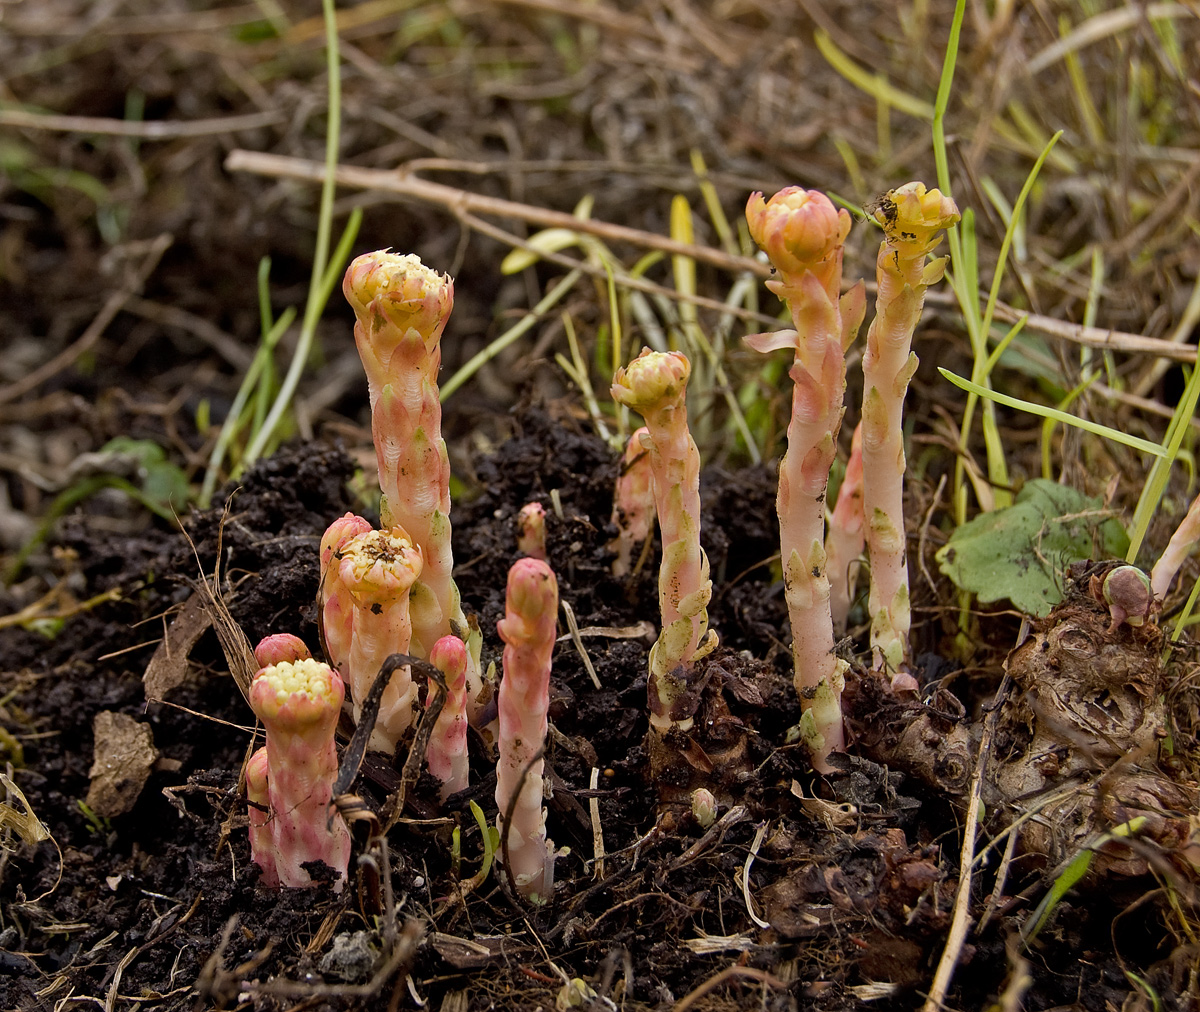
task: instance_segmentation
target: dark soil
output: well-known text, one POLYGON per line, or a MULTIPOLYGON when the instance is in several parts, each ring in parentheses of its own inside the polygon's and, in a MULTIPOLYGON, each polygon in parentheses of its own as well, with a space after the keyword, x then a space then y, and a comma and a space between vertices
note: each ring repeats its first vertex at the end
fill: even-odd
MULTIPOLYGON (((1157 627, 1114 629, 1086 579, 1067 578, 1064 607, 1033 627, 1004 606, 972 612, 969 649, 957 640, 960 600, 932 558, 955 522, 938 479, 952 472, 965 396, 934 370, 972 371, 965 327, 944 287, 931 290, 909 406, 908 528, 921 699, 897 699, 862 671, 863 619, 838 648, 856 664, 847 694, 850 749, 833 775, 817 777, 788 731, 798 722, 778 555, 774 466, 746 467, 720 396, 699 399, 704 539, 715 588, 709 617, 723 644, 709 662, 696 735, 662 783, 649 779, 645 667, 657 610, 657 542, 633 579, 611 578, 608 520, 617 465, 554 356, 570 352, 559 310, 570 317, 601 401, 612 338, 605 277, 589 278, 448 401, 444 424, 454 466, 456 580, 493 661, 518 509, 533 499, 546 506, 549 555, 601 687, 568 637, 555 649, 548 831, 563 848, 553 902, 529 909, 510 897, 496 872, 470 890, 485 849, 469 801, 495 823, 492 761, 473 737, 471 789, 440 807, 428 777, 418 782, 389 838, 391 902, 366 862, 347 891, 260 889, 250 858, 240 777, 254 725, 220 642, 195 604, 202 574, 213 575, 242 637, 292 631, 315 648, 319 536, 331 520, 362 505, 371 433, 349 310, 334 294, 279 450, 175 528, 104 480, 86 500, 70 496, 99 475, 139 482, 138 466, 101 454, 114 436, 151 442, 195 489, 260 337, 255 271, 270 256, 269 302, 275 315, 304 301, 316 233, 316 186, 223 168, 233 148, 321 161, 327 112, 319 2, 239 4, 220 0, 39 0, 0 8, 0 245, 0 723, 0 1009, 127 1012, 218 1008, 528 1010, 570 1007, 563 983, 578 977, 597 993, 575 1007, 668 1010, 910 1010, 920 1006, 951 931, 968 794, 982 737, 989 766, 965 940, 946 1008, 1110 1011, 1200 1008, 1195 649, 1163 655, 1157 627), (1047 889, 1087 844, 1095 860, 1028 947, 1018 941, 1047 889), (178 677, 163 701, 148 701, 143 676, 170 629, 174 650, 157 671, 178 677), (722 821, 705 833, 683 802, 700 781, 717 793, 722 821), (96 744, 121 731, 129 755, 111 776, 92 774, 96 744), (1099 832, 1144 819, 1136 839, 1098 841, 1099 832), (205 131, 161 136, 150 127, 200 120, 205 131), (603 873, 594 860, 593 801, 605 843, 603 873)), ((908 179, 934 180, 928 115, 880 105, 820 55, 817 33, 920 106, 935 96, 953 5, 835 0, 338 2, 343 48, 341 159, 563 213, 594 197, 593 219, 668 234, 673 196, 689 199, 697 244, 723 246, 710 198, 736 227, 749 192, 796 184, 827 189, 861 205, 908 179)), ((1001 297, 1057 321, 1167 338, 1185 314, 1198 274, 1195 91, 1200 19, 1136 17, 1049 60, 1065 35, 1132 4, 970 3, 946 129, 956 199, 973 209, 985 287, 1006 230, 989 185, 1013 202, 1046 138, 1067 131, 1031 193, 1001 297)), ((337 192, 334 238, 354 207, 366 210, 354 252, 389 246, 456 275, 456 308, 443 343, 447 376, 528 312, 565 273, 560 263, 503 274, 501 257, 541 225, 498 216, 508 240, 454 208, 348 187, 337 192)), ((1080 348, 1032 324, 992 376, 998 388, 1042 402, 1081 388, 1072 410, 1157 441, 1182 387, 1180 368, 1148 354, 1104 351, 1106 392, 1082 382, 1080 348)), ((1129 516, 1147 473, 1135 451, 1060 427, 1049 444, 1056 475, 1129 516)), ((765 458, 778 459, 789 394, 784 376, 741 348, 736 334, 768 324, 751 317, 725 336, 730 387, 758 384, 751 409, 765 458)), ((996 412, 1013 482, 1041 473, 1041 420, 1006 408, 996 412)), ((671 257, 647 268, 655 327, 680 332, 671 257)), ((1178 466, 1145 548, 1165 545, 1188 490, 1178 466)), ((846 250, 847 278, 872 276, 877 234, 858 221, 846 250)), ((371 756, 352 790, 378 808, 399 777, 371 756)), ((699 264, 696 292, 722 302, 738 275, 699 264)), ((625 351, 651 337, 622 300, 625 351)), ((612 253, 629 270, 646 250, 614 242, 612 253)), ((977 413, 967 452, 985 470, 977 413)), ((294 326, 276 349, 280 371, 296 346, 294 326)), ((862 393, 852 350, 848 405, 862 393)), ((702 309, 699 324, 716 334, 721 314, 702 309)))
MULTIPOLYGON (((481 839, 465 803, 473 798, 494 822, 494 775, 477 741, 472 788, 439 811, 433 786, 423 781, 389 843, 398 918, 419 924, 425 938, 408 966, 412 989, 434 1008, 548 1008, 562 985, 549 964, 631 1008, 667 1007, 732 961, 735 985, 705 1007, 837 1008, 911 1009, 943 945, 956 881, 957 798, 858 756, 828 780, 814 779, 802 748, 783 742, 798 716, 785 653, 769 646, 784 637, 785 610, 767 562, 773 550, 772 480, 763 470, 706 474, 704 523, 714 571, 741 576, 722 580, 710 616, 724 638, 703 707, 710 747, 717 723, 744 741, 744 758, 708 778, 731 817, 719 833, 705 835, 683 807, 660 807, 644 753, 646 639, 584 633, 601 688, 596 690, 569 639, 556 650, 552 705, 550 834, 571 855, 559 860, 555 901, 531 910, 511 901, 494 876, 461 902, 455 882, 475 872, 481 839), (740 881, 758 827, 764 828, 749 881, 764 932, 749 920, 740 881), (597 797, 606 853, 603 878, 595 873, 589 802, 597 797), (451 867, 450 826, 461 827, 462 869, 451 867), (588 790, 591 768, 601 770, 598 791, 588 790)), ((339 969, 323 959, 335 935, 377 928, 368 879, 338 897, 319 889, 272 892, 257 887, 237 784, 252 721, 211 630, 193 648, 186 678, 165 703, 146 703, 141 678, 169 614, 191 595, 200 569, 212 572, 218 547, 229 609, 250 639, 287 630, 315 643, 316 545, 327 522, 354 506, 345 492, 354 465, 338 449, 307 443, 251 470, 224 511, 193 514, 183 535, 156 527, 118 540, 75 524, 63 538, 86 585, 120 595, 71 621, 53 639, 11 629, 3 634, 8 712, 19 720, 25 759, 12 776, 55 840, 8 851, 3 868, 5 927, 0 1006, 47 1009, 71 994, 172 1009, 213 1006, 379 1008, 410 1003, 403 973, 371 981, 372 953, 339 969), (102 711, 125 712, 149 728, 162 758, 129 813, 105 820, 86 811, 95 717, 102 711)), ((532 498, 547 504, 549 557, 581 627, 629 628, 655 612, 655 584, 649 569, 625 585, 610 577, 606 547, 615 463, 602 442, 539 409, 515 419, 515 436, 474 466, 481 492, 455 509, 455 547, 465 607, 487 632, 484 660, 499 659, 495 628, 506 570, 516 556, 514 514, 532 498)), ((1153 886, 1129 876, 1061 912, 1027 958, 1034 982, 1025 1007, 1107 1009, 1129 992, 1114 956, 1143 968, 1163 961, 1172 948, 1159 903, 1136 902, 1153 886)), ((981 1008, 1006 985, 1012 920, 1002 915, 970 943, 953 1001, 958 1007, 981 1008)), ((1012 897, 1040 879, 1020 869, 1003 894, 1012 897)), ((1165 969, 1152 978, 1159 994, 1169 999, 1173 983, 1165 969)), ((377 804, 382 790, 366 776, 359 791, 377 804)))

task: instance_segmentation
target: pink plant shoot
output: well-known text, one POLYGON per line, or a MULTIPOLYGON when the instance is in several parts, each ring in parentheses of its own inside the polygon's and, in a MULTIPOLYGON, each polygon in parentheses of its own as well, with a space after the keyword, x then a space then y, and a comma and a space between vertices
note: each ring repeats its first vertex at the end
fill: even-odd
POLYGON ((373 529, 367 520, 349 512, 329 526, 322 537, 320 545, 320 573, 319 614, 322 643, 327 660, 340 674, 344 681, 348 679, 348 664, 352 635, 353 609, 349 596, 340 585, 339 570, 341 549, 351 538, 368 532, 373 529))
MULTIPOLYGON (((345 540, 337 554, 336 592, 344 596, 337 610, 351 615, 351 636, 346 665, 356 725, 361 718, 362 704, 387 657, 393 653, 408 653, 412 629, 409 608, 409 593, 422 571, 422 556, 401 527, 383 531, 369 531, 345 540)), ((418 694, 408 666, 395 669, 382 697, 375 725, 369 746, 390 755, 413 722, 413 706, 418 694)))
POLYGON ((1168 545, 1151 571, 1150 582, 1154 599, 1160 602, 1164 599, 1180 567, 1200 541, 1200 495, 1190 505, 1189 510, 1169 541, 1168 545))
MULTIPOLYGON (((434 643, 429 660, 443 674, 447 687, 447 695, 436 721, 426 748, 426 760, 430 773, 442 783, 440 795, 443 800, 468 786, 468 766, 466 696, 467 651, 462 641, 451 634, 434 643)), ((426 707, 429 703, 429 694, 440 690, 431 682, 427 691, 426 707)))
POLYGON ((844 352, 855 337, 865 309, 861 283, 841 297, 843 248, 851 225, 848 212, 836 209, 824 194, 790 186, 765 202, 759 193, 752 194, 745 209, 751 235, 767 252, 779 275, 766 285, 788 305, 794 329, 745 338, 748 345, 761 353, 787 348, 794 352, 792 410, 787 433, 788 448, 780 464, 777 506, 780 523, 784 583, 793 640, 794 682, 804 714, 801 731, 817 769, 828 772, 827 755, 845 746, 840 702, 847 665, 835 657, 830 583, 825 545, 826 494, 844 408, 846 366, 844 352))
POLYGON ((850 455, 834 508, 830 517, 825 544, 829 582, 831 614, 835 635, 845 632, 850 607, 854 597, 856 581, 855 562, 862 554, 865 542, 862 499, 863 494, 862 429, 861 423, 855 428, 852 438, 850 455))
POLYGON ((653 485, 648 452, 641 441, 643 435, 649 436, 649 430, 643 426, 632 434, 624 452, 614 493, 612 521, 619 533, 610 546, 616 554, 612 567, 613 576, 620 578, 630 573, 634 548, 646 541, 651 534, 655 513, 653 485))
POLYGON ((518 535, 517 547, 519 551, 528 556, 543 561, 547 561, 546 546, 545 509, 540 503, 532 502, 522 508, 517 515, 518 535))
MULTIPOLYGON (((380 521, 385 528, 401 526, 422 554, 425 569, 411 595, 413 655, 425 658, 438 638, 454 632, 467 636, 467 623, 453 579, 448 456, 441 430, 441 410, 437 380, 441 357, 440 339, 453 306, 453 280, 424 266, 416 256, 379 251, 357 257, 346 271, 342 289, 356 315, 355 340, 366 372, 382 496, 380 521)), ((469 704, 473 709, 482 686, 477 650, 471 651, 468 664, 469 704)))
POLYGON ((558 603, 557 581, 551 568, 543 561, 527 558, 519 560, 509 570, 506 593, 506 615, 496 626, 504 643, 503 674, 498 694, 499 748, 496 792, 501 840, 508 839, 499 858, 506 860, 516 886, 525 895, 547 900, 553 891, 555 849, 546 836, 545 812, 542 806, 544 760, 535 758, 544 747, 548 725, 549 685, 558 603), (511 820, 505 828, 504 818, 511 805, 511 820))
POLYGON ((311 653, 305 643, 297 636, 287 633, 280 633, 264 637, 254 649, 255 659, 261 669, 277 663, 311 658, 311 653))
POLYGON ((694 664, 717 646, 716 631, 708 629, 707 607, 712 594, 708 560, 700 544, 699 452, 688 428, 685 398, 691 363, 681 352, 659 353, 646 348, 627 366, 617 371, 611 390, 614 399, 642 415, 647 427, 639 439, 649 455, 652 484, 663 544, 663 557, 659 573, 660 634, 650 653, 648 691, 651 727, 660 733, 690 730, 698 699, 689 682, 694 664))
MULTIPOLYGON (((343 681, 332 668, 311 658, 271 665, 259 671, 250 687, 250 705, 266 730, 266 765, 265 788, 269 812, 265 823, 253 808, 251 816, 251 841, 255 861, 262 867, 265 882, 294 888, 314 884, 303 864, 321 860, 339 876, 335 888, 340 891, 346 877, 350 850, 350 834, 342 817, 329 809, 337 770, 337 758, 334 737, 344 695, 343 681)), ((261 751, 251 758, 247 771, 248 797, 262 804, 264 782, 261 751)))
POLYGON ((911 622, 903 502, 903 478, 906 467, 902 431, 904 397, 918 362, 910 346, 922 311, 926 289, 941 279, 946 262, 944 257, 927 263, 928 254, 939 244, 942 231, 960 220, 955 201, 917 181, 888 192, 872 213, 885 235, 878 252, 876 316, 869 329, 863 361, 864 391, 862 408, 865 524, 870 563, 869 611, 871 618, 871 643, 877 669, 889 671, 894 688, 915 688, 915 680, 905 670, 909 655, 908 636, 911 622))

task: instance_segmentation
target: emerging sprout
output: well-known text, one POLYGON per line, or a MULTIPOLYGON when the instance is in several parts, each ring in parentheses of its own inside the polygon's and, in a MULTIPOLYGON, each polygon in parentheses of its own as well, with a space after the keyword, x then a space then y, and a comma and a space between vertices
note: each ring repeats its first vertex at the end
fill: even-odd
POLYGON ((1152 612, 1155 600, 1150 579, 1137 567, 1126 565, 1111 570, 1104 578, 1102 586, 1102 598, 1109 607, 1111 620, 1110 631, 1114 631, 1123 623, 1140 627, 1152 612))
POLYGON ((545 830, 545 812, 542 806, 544 760, 540 758, 548 728, 549 685, 558 603, 557 580, 544 561, 528 558, 518 560, 508 572, 505 616, 496 627, 506 645, 503 654, 503 675, 498 692, 499 756, 495 794, 502 840, 508 838, 500 858, 507 861, 515 883, 522 894, 548 900, 553 890, 555 852, 545 830), (510 806, 513 812, 507 827, 503 824, 510 806))
POLYGON ((716 647, 716 632, 708 629, 707 607, 712 591, 707 558, 700 545, 699 453, 688 429, 685 396, 691 365, 681 352, 659 353, 646 348, 628 366, 617 371, 611 390, 613 398, 643 415, 648 432, 640 437, 643 447, 649 451, 655 501, 663 543, 663 556, 659 578, 659 599, 662 625, 660 635, 650 652, 648 690, 651 726, 659 733, 691 729, 698 696, 690 683, 694 663, 716 647))
POLYGON ((343 681, 328 665, 309 659, 273 664, 259 671, 250 687, 250 704, 266 730, 266 746, 252 757, 247 767, 247 797, 260 808, 251 808, 251 842, 253 859, 262 867, 265 883, 292 887, 309 886, 314 882, 302 865, 320 860, 336 872, 339 892, 346 877, 350 848, 350 834, 340 815, 330 810, 332 787, 338 772, 334 735, 344 695, 343 681), (265 800, 268 813, 264 819, 261 809, 265 800))
MULTIPOLYGON (((468 768, 466 694, 467 651, 463 642, 454 636, 446 636, 436 642, 430 655, 430 661, 443 675, 446 681, 448 694, 436 721, 426 748, 426 760, 430 773, 442 782, 441 795, 442 800, 468 786, 468 768)), ((428 692, 440 691, 431 680, 428 692)))
POLYGON ((329 526, 323 535, 320 546, 320 623, 322 643, 327 660, 338 670, 344 681, 349 678, 347 664, 351 647, 353 608, 349 596, 341 586, 338 574, 341 548, 353 537, 372 531, 371 524, 361 517, 348 512, 329 526))
POLYGON ((1200 496, 1196 496, 1184 518, 1172 536, 1168 545, 1151 572, 1151 584, 1154 596, 1159 602, 1164 599, 1176 574, 1184 561, 1200 541, 1200 496))
POLYGON ((520 510, 517 517, 518 531, 518 550, 528 556, 543 561, 547 560, 546 547, 545 510, 541 503, 531 502, 520 510))
POLYGON ((616 554, 612 567, 613 576, 620 578, 629 573, 634 549, 650 536, 655 514, 653 483, 649 455, 641 441, 643 435, 649 436, 649 430, 643 426, 631 435, 621 461, 621 469, 614 491, 612 522, 619 532, 610 546, 616 554))
POLYGON ((699 788, 692 792, 691 803, 691 811, 698 825, 703 829, 708 829, 715 821, 718 806, 715 796, 707 788, 699 788))

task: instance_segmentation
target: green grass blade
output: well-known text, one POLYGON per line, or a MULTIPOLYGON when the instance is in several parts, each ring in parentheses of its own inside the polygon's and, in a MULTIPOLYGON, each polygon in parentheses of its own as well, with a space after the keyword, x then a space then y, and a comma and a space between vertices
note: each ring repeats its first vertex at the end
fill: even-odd
POLYGON ((970 381, 953 373, 942 367, 938 367, 939 373, 953 384, 979 397, 1041 417, 1054 419, 1064 424, 1073 426, 1157 457, 1166 457, 1168 452, 1160 445, 1086 419, 1082 419, 1057 409, 1003 394, 970 381))

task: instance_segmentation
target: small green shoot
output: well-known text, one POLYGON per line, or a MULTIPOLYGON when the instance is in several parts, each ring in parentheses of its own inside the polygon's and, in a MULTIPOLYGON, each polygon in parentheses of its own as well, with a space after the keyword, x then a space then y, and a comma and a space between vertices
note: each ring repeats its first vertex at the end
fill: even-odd
POLYGON ((341 82, 338 32, 333 0, 321 0, 325 24, 328 85, 328 102, 325 170, 320 203, 317 234, 308 297, 297 346, 282 384, 266 418, 251 440, 243 458, 243 466, 249 466, 264 454, 293 398, 311 351, 317 326, 361 224, 362 208, 354 208, 332 259, 330 252, 335 181, 340 141, 341 109, 341 82))

